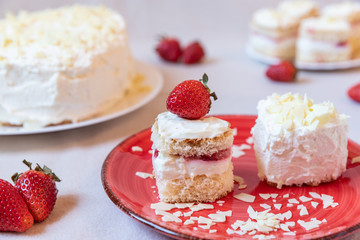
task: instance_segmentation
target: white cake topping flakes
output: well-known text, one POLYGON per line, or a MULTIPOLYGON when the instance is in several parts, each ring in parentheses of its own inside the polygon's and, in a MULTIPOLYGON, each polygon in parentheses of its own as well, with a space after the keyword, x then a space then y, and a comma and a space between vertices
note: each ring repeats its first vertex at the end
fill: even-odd
POLYGON ((233 145, 232 148, 232 157, 237 158, 241 157, 241 156, 245 155, 245 152, 240 149, 240 146, 233 145))
POLYGON ((137 172, 135 173, 137 177, 138 176, 144 179, 148 178, 152 178, 153 180, 154 176, 154 175, 149 173, 141 172, 137 172))
POLYGON ((143 150, 141 147, 137 146, 132 146, 131 150, 134 152, 142 152, 143 150))
POLYGON ((311 201, 312 199, 313 198, 309 198, 305 196, 301 196, 300 198, 299 196, 300 201, 305 202, 311 201))
POLYGON ((235 198, 245 202, 250 202, 248 203, 254 202, 255 198, 255 196, 245 193, 241 193, 234 196, 234 198, 235 198))

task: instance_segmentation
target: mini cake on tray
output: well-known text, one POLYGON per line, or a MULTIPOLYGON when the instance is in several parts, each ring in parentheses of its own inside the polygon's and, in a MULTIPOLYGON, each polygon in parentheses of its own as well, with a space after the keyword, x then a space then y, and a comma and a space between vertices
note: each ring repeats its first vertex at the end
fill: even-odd
MULTIPOLYGON (((153 141, 153 169, 155 176, 160 200, 164 202, 212 202, 226 195, 233 190, 233 165, 231 160, 232 156, 233 132, 228 122, 215 117, 204 117, 208 110, 196 116, 192 115, 204 104, 196 99, 204 95, 191 85, 195 80, 188 80, 178 85, 169 96, 167 103, 167 107, 170 112, 165 112, 158 115, 152 128, 151 140, 153 141)), ((197 86, 203 89, 207 99, 210 100, 210 95, 199 80, 197 86)), ((210 107, 208 100, 205 104, 207 109, 210 107)))
POLYGON ((298 27, 302 19, 318 15, 317 14, 317 7, 312 1, 284 1, 279 4, 278 8, 274 9, 266 8, 256 11, 253 16, 251 24, 250 41, 250 45, 253 50, 265 55, 272 57, 292 60, 295 56, 295 50, 298 27))
POLYGON ((261 100, 258 104, 258 117, 255 125, 252 130, 252 134, 254 139, 254 148, 257 161, 258 171, 258 175, 260 179, 278 187, 295 185, 300 186, 304 184, 314 186, 337 179, 346 169, 346 165, 348 153, 347 148, 347 136, 348 128, 346 115, 339 114, 332 103, 326 102, 318 104, 314 104, 312 100, 297 94, 293 95, 290 93, 282 95, 274 94, 265 100, 261 100))
POLYGON ((350 36, 350 40, 353 47, 353 58, 360 58, 360 3, 353 1, 340 1, 342 2, 334 3, 330 4, 324 7, 321 12, 321 15, 328 18, 337 19, 341 19, 347 21, 350 25, 351 31, 350 36))
POLYGON ((0 21, 0 124, 15 125, 32 128, 37 128, 56 124, 76 122, 90 118, 112 106, 125 97, 125 91, 131 87, 132 79, 136 76, 134 61, 129 47, 125 21, 120 15, 104 7, 75 5, 56 9, 52 9, 30 13, 24 11, 16 15, 8 14, 6 18, 0 21))
POLYGON ((310 62, 314 63, 346 61, 351 59, 353 55, 353 45, 351 39, 351 28, 349 23, 345 20, 325 17, 320 17, 318 18, 309 18, 302 21, 299 32, 299 36, 297 42, 297 47, 296 62, 310 62))

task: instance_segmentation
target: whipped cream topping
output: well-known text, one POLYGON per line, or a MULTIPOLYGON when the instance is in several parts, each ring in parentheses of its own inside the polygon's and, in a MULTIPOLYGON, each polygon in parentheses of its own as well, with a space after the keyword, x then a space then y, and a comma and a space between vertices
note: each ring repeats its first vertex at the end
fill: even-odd
POLYGON ((157 178, 168 180, 181 179, 189 177, 194 177, 200 175, 204 175, 209 176, 215 174, 221 174, 227 171, 231 162, 231 154, 227 157, 223 159, 214 161, 206 161, 199 159, 186 160, 183 156, 170 155, 159 150, 157 157, 155 157, 155 150, 154 152, 152 162, 154 171, 157 178))
POLYGON ((266 100, 261 100, 258 104, 258 118, 262 119, 270 132, 281 134, 286 131, 292 131, 296 130, 307 131, 313 131, 328 124, 347 123, 347 116, 338 113, 333 103, 327 102, 316 104, 305 95, 304 97, 299 94, 294 95, 290 93, 280 95, 275 93, 267 98, 266 100))
POLYGON ((292 1, 283 1, 279 4, 278 9, 278 10, 284 14, 290 15, 296 18, 300 19, 308 15, 313 12, 317 12, 317 6, 313 1, 305 0, 294 0, 292 1))
POLYGON ((358 15, 360 12, 360 4, 359 2, 351 1, 344 1, 339 3, 335 3, 325 6, 322 10, 322 15, 334 18, 342 18, 350 20, 349 16, 351 19, 352 15, 357 16, 358 19, 360 16, 358 15))
POLYGON ((196 120, 189 120, 181 118, 174 114, 170 112, 165 112, 157 115, 158 127, 158 131, 159 135, 165 138, 172 139, 186 139, 209 138, 213 138, 222 135, 224 132, 229 131, 229 122, 213 117, 207 117, 196 120))
POLYGON ((299 185, 306 183, 318 184, 324 181, 328 181, 338 178, 346 168, 347 154, 347 134, 348 130, 347 121, 347 116, 337 112, 333 104, 329 102, 314 104, 312 100, 297 94, 288 93, 283 95, 274 94, 265 100, 261 100, 258 105, 258 117, 255 125, 252 130, 254 141, 254 148, 257 160, 259 177, 277 184, 280 189, 282 185, 290 185, 294 184, 299 185))
POLYGON ((265 28, 272 29, 276 29, 280 28, 284 29, 293 28, 297 26, 299 21, 295 18, 294 18, 289 15, 284 14, 279 11, 275 10, 277 9, 263 8, 265 9, 260 9, 255 12, 253 16, 253 21, 255 24, 265 28))

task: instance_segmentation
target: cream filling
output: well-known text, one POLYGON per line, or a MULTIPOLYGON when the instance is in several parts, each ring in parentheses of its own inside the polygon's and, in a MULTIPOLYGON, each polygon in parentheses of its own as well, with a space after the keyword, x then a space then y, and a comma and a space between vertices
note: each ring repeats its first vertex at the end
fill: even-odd
POLYGON ((204 161, 200 159, 185 160, 185 158, 181 156, 176 156, 167 154, 163 152, 158 152, 158 155, 155 159, 154 154, 152 160, 154 172, 156 177, 160 179, 167 180, 182 179, 190 177, 192 178, 199 175, 204 175, 209 176, 215 174, 221 174, 227 171, 231 162, 231 154, 226 158, 220 160, 212 161, 204 161))
POLYGON ((267 49, 286 50, 291 49, 295 47, 296 39, 296 37, 294 36, 287 37, 279 40, 266 36, 263 35, 259 33, 251 33, 250 39, 250 43, 253 48, 258 49, 267 49))
POLYGON ((170 139, 186 139, 209 138, 213 138, 222 134, 229 130, 229 122, 213 117, 204 118, 197 120, 189 120, 181 118, 176 115, 169 112, 165 112, 157 115, 158 127, 158 131, 159 135, 163 138, 170 139))

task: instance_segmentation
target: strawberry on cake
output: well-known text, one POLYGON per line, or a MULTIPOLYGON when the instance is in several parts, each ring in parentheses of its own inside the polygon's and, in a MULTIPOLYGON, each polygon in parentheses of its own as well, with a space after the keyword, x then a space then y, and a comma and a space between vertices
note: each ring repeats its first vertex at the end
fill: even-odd
POLYGON ((254 148, 257 161, 258 171, 258 175, 260 179, 265 181, 280 188, 284 185, 295 185, 300 186, 304 184, 315 186, 321 183, 328 182, 336 179, 345 171, 348 153, 347 148, 347 134, 348 128, 346 115, 339 114, 333 104, 329 102, 314 104, 312 100, 297 94, 288 93, 283 95, 274 94, 265 100, 261 100, 258 104, 258 117, 255 125, 252 130, 254 141, 254 148))
POLYGON ((203 117, 209 110, 211 102, 209 97, 212 95, 216 98, 214 94, 210 94, 206 86, 207 76, 204 76, 205 83, 195 80, 189 80, 179 84, 175 88, 170 94, 167 101, 167 108, 169 111, 158 115, 152 128, 153 154, 153 167, 159 194, 160 200, 164 202, 212 202, 226 195, 233 190, 233 165, 231 161, 231 148, 233 141, 233 132, 228 122, 215 117, 203 117))

